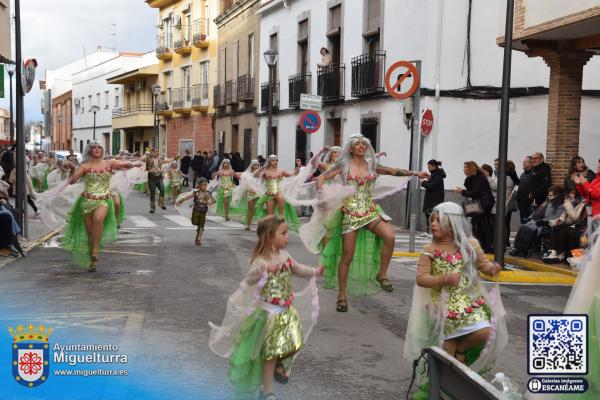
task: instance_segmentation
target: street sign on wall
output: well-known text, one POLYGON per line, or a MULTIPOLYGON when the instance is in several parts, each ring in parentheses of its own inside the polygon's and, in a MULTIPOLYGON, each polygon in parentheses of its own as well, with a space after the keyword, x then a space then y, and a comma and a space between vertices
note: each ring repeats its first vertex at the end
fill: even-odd
POLYGON ((322 107, 322 96, 307 94, 302 93, 300 96, 300 109, 309 110, 320 111, 322 107))
POLYGON ((320 128, 321 124, 321 119, 318 113, 314 111, 306 111, 301 114, 299 122, 300 128, 305 132, 309 134, 315 133, 320 128))
POLYGON ((426 109, 423 114, 422 116, 421 125, 421 131, 423 136, 426 137, 431 133, 434 121, 433 116, 432 110, 430 109, 426 109))

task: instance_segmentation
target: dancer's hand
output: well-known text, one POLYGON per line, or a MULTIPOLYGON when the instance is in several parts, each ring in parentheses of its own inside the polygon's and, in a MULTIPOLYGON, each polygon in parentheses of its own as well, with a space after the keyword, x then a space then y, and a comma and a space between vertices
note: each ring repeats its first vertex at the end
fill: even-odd
POLYGON ((430 177, 430 174, 428 172, 424 171, 419 171, 421 172, 417 172, 416 175, 417 177, 425 179, 430 177))
POLYGON ((316 276, 323 276, 324 274, 324 266, 320 266, 315 269, 314 274, 316 276))
POLYGON ((454 272, 456 273, 451 273, 445 276, 444 279, 445 286, 449 286, 453 287, 458 285, 460 281, 461 277, 461 273, 459 272, 454 272))
POLYGON ((490 266, 487 272, 489 276, 495 276, 501 271, 503 267, 500 264, 496 263, 495 263, 491 266, 490 266))

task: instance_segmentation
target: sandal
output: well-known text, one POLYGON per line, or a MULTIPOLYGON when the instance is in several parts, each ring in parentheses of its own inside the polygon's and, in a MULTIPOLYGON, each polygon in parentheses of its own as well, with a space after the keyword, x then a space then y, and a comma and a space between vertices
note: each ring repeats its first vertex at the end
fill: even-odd
POLYGON ((94 272, 96 271, 96 267, 99 257, 98 259, 98 255, 92 255, 91 258, 90 264, 88 268, 88 272, 94 272))
POLYGON ((289 378, 286 372, 285 368, 279 359, 276 364, 274 373, 274 377, 276 381, 282 384, 287 384, 289 380, 289 378))
POLYGON ((382 278, 378 275, 377 274, 376 278, 383 290, 387 292, 392 292, 393 290, 393 286, 391 282, 390 282, 388 278, 382 278))
POLYGON ((259 398, 259 400, 276 400, 276 398, 274 394, 272 393, 265 394, 261 392, 259 398))
POLYGON ((346 312, 348 311, 348 307, 347 300, 345 299, 338 299, 336 303, 336 311, 339 312, 346 312))
POLYGON ((196 246, 200 246, 202 245, 202 241, 200 240, 195 240, 195 244, 196 246))

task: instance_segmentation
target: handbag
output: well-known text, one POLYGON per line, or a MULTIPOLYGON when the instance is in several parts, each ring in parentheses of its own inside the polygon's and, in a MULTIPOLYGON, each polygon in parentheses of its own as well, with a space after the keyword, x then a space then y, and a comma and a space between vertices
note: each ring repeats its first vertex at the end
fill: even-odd
POLYGON ((483 214, 483 209, 479 200, 478 200, 467 198, 466 200, 462 202, 462 206, 464 213, 466 217, 470 217, 483 214))
POLYGON ((517 188, 513 189, 506 205, 506 214, 510 213, 515 212, 518 210, 517 196, 517 188))

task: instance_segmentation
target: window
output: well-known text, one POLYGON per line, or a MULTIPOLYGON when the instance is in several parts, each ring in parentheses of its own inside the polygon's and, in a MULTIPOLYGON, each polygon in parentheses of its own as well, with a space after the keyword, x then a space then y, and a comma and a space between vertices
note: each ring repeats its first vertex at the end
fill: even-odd
POLYGON ((191 75, 190 66, 184 66, 186 67, 182 67, 182 87, 186 89, 184 90, 185 96, 185 100, 189 102, 190 100, 191 102, 191 93, 190 89, 191 85, 191 75))
POLYGON ((209 1, 207 0, 205 0, 205 7, 204 16, 206 23, 206 34, 208 37, 209 33, 210 19, 209 5, 209 1))
POLYGON ((366 11, 365 22, 363 30, 363 36, 365 40, 368 53, 373 53, 380 49, 380 30, 381 0, 366 0, 365 7, 366 5, 366 11))
MULTIPOLYGON (((279 34, 275 33, 270 36, 269 45, 271 46, 268 48, 273 49, 278 51, 278 35, 279 34)), ((277 76, 278 68, 278 62, 274 65, 273 72, 273 81, 277 82, 278 78, 277 76)), ((281 57, 281 55, 278 56, 281 57)))
POLYGON ((209 84, 208 71, 209 73, 209 61, 204 61, 200 63, 200 83, 203 84, 209 84))
POLYGON ((165 72, 165 76, 167 91, 167 101, 169 105, 172 105, 172 75, 170 71, 169 72, 165 72))
POLYGON ((96 96, 96 104, 99 108, 101 105, 101 98, 100 93, 97 93, 96 96))
POLYGON ((233 56, 232 69, 233 67, 232 75, 232 79, 236 79, 239 75, 239 41, 235 41, 234 44, 233 56))
POLYGON ((328 37, 331 50, 331 63, 335 65, 339 65, 341 57, 341 37, 342 17, 342 13, 341 4, 336 6, 329 9, 329 29, 326 35, 328 37))
POLYGON ((253 76, 255 59, 254 61, 254 45, 255 37, 254 33, 253 33, 248 36, 248 64, 247 73, 249 77, 253 76))
POLYGON ((107 91, 109 90, 105 91, 105 108, 108 109, 109 107, 109 91, 107 91))
POLYGON ((308 42, 309 44, 308 35, 308 18, 298 23, 298 63, 299 61, 298 69, 301 74, 308 74, 309 69, 308 62, 309 64, 308 55, 308 42))
POLYGON ((361 119, 361 134, 369 139, 371 143, 374 150, 379 152, 379 145, 378 138, 379 134, 378 130, 379 126, 379 117, 366 117, 361 119))
POLYGON ((115 92, 114 105, 115 108, 119 108, 119 88, 115 88, 115 92))
POLYGON ((93 104, 92 101, 92 95, 89 95, 88 98, 89 107, 89 111, 91 111, 91 108, 93 104))
POLYGON ((222 75, 220 81, 224 84, 225 84, 227 77, 227 49, 228 48, 224 47, 221 49, 221 53, 222 67, 220 70, 222 75))
POLYGON ((184 33, 185 37, 184 37, 187 42, 189 43, 191 39, 191 14, 192 13, 188 12, 184 15, 185 23, 184 29, 185 29, 184 33))

